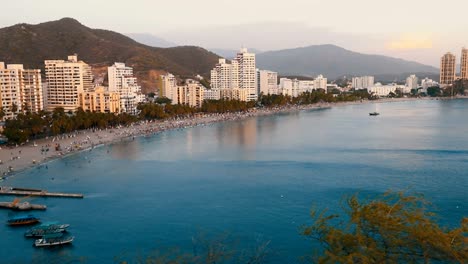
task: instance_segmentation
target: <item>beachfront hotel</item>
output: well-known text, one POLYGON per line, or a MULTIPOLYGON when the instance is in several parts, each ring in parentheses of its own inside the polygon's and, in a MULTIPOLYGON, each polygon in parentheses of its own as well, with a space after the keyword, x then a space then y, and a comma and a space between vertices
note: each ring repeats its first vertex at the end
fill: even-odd
POLYGON ((112 66, 108 68, 109 92, 114 92, 119 94, 120 98, 120 108, 121 112, 132 114, 137 114, 137 108, 138 104, 144 100, 144 95, 141 94, 141 88, 138 84, 137 79, 133 73, 133 68, 127 66, 123 63, 116 63, 112 66))
POLYGON ((354 90, 366 89, 370 87, 374 86, 374 76, 364 76, 360 77, 353 77, 352 80, 352 88, 356 89, 354 90))
POLYGON ((12 64, 5 66, 4 62, 0 62, 0 106, 2 108, 5 115, 3 119, 10 119, 15 118, 18 113, 25 112, 29 112, 36 113, 43 110, 42 86, 41 79, 41 71, 38 69, 24 69, 23 65, 19 64, 12 64))
POLYGON ((461 79, 466 80, 468 80, 468 50, 467 48, 463 48, 462 50, 461 57, 461 79))
POLYGON ((204 100, 204 93, 205 89, 199 82, 192 80, 188 79, 190 80, 186 80, 186 84, 182 86, 178 86, 177 89, 177 94, 176 101, 173 101, 173 104, 184 104, 193 107, 201 108, 204 100))
POLYGON ((230 64, 224 59, 220 59, 219 62, 211 72, 212 89, 229 90, 233 91, 221 91, 221 95, 231 99, 242 98, 243 101, 252 101, 257 100, 258 95, 257 90, 258 89, 257 80, 256 59, 254 53, 249 53, 247 49, 243 48, 231 62, 230 64), (236 97, 227 97, 232 95, 236 97), (238 89, 242 91, 237 91, 238 89))
POLYGON ((442 87, 452 85, 455 79, 456 71, 456 56, 449 52, 444 55, 441 59, 440 70, 440 83, 442 87))
POLYGON ((93 77, 91 67, 83 61, 78 61, 78 56, 75 54, 68 57, 67 61, 61 60, 45 60, 45 72, 47 84, 47 110, 52 111, 56 108, 60 107, 67 111, 76 111, 79 106, 79 94, 82 93, 92 91, 92 83, 93 77))
POLYGON ((266 95, 269 94, 277 94, 278 86, 278 73, 276 72, 264 70, 257 70, 257 93, 266 95))
POLYGON ((406 80, 406 88, 407 86, 410 92, 411 92, 412 89, 416 89, 418 88, 418 84, 419 80, 417 76, 415 75, 410 75, 406 80))
POLYGON ((81 108, 85 111, 97 112, 106 113, 120 113, 120 97, 119 93, 115 92, 111 92, 105 87, 97 87, 92 91, 84 92, 79 94, 79 104, 81 108))

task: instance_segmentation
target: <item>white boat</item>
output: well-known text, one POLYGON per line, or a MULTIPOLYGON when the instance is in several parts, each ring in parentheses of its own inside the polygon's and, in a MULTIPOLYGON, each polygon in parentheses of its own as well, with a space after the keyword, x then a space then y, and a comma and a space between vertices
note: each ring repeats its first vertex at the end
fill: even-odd
POLYGON ((63 233, 59 233, 55 234, 50 234, 46 235, 42 238, 35 241, 34 246, 39 247, 46 247, 64 245, 72 243, 74 239, 74 237, 63 237, 63 233))

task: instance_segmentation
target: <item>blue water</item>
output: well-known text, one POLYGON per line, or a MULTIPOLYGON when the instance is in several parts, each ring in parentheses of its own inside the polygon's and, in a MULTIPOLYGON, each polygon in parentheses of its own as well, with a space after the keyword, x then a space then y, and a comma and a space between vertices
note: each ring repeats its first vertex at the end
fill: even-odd
MULTIPOLYGON (((23 238, 24 229, 14 229, 0 224, 0 254, 2 263, 27 263, 43 259, 58 260, 69 257, 85 257, 89 263, 114 263, 114 257, 121 255, 147 254, 151 250, 178 247, 183 251, 193 251, 192 239, 202 232, 214 236, 227 233, 236 240, 238 249, 247 251, 262 243, 268 242, 269 263, 298 263, 300 257, 312 252, 312 242, 299 235, 300 226, 309 223, 309 211, 313 206, 338 211, 343 196, 356 193, 375 196, 390 189, 422 193, 432 203, 439 214, 439 223, 449 226, 456 226, 463 216, 468 216, 468 100, 385 103, 345 106, 222 123, 168 132, 96 149, 51 162, 46 167, 30 169, 7 180, 6 185, 46 189, 52 191, 85 193, 84 200, 62 199, 33 199, 33 203, 42 203, 48 206, 48 211, 36 213, 45 221, 55 220, 71 224, 70 232, 77 238, 72 246, 53 250, 32 248, 33 241, 23 238), (368 113, 377 110, 382 114, 378 117, 369 117, 368 113)), ((0 210, 0 221, 7 221, 9 212, 0 210)))

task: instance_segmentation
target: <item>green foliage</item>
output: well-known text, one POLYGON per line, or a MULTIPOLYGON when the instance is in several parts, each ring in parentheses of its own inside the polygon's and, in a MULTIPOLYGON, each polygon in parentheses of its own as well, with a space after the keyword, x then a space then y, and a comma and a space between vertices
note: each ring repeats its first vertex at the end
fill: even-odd
POLYGON ((442 92, 441 88, 437 87, 431 87, 427 88, 427 94, 432 97, 442 96, 442 92))
POLYGON ((427 203, 421 196, 408 196, 401 193, 388 193, 366 202, 361 202, 356 195, 348 198, 345 210, 346 218, 338 215, 327 215, 325 211, 312 211, 311 216, 314 224, 303 228, 302 234, 317 241, 323 246, 324 252, 314 260, 318 263, 428 263, 432 261, 447 263, 467 263, 468 259, 467 239, 468 225, 468 218, 464 218, 459 228, 451 229, 439 227, 434 220, 434 214, 426 210, 427 203))
POLYGON ((239 112, 246 111, 251 108, 255 107, 256 103, 255 101, 247 102, 236 100, 232 100, 223 99, 219 100, 205 100, 202 105, 201 110, 201 112, 208 113, 220 113, 239 112))
POLYGON ((53 113, 49 113, 45 112, 20 114, 14 119, 6 121, 5 125, 4 134, 10 143, 15 144, 23 143, 30 139, 42 138, 42 137, 58 135, 64 133, 69 133, 76 130, 94 128, 100 128, 102 129, 118 125, 127 125, 133 122, 137 121, 137 119, 131 115, 125 114, 116 115, 108 113, 85 112, 80 108, 76 113, 71 115, 64 112, 63 108, 56 108, 53 113))
POLYGON ((6 114, 3 108, 4 107, 0 107, 0 120, 2 120, 6 114))
POLYGON ((155 103, 160 104, 171 104, 172 100, 166 97, 159 97, 155 99, 155 103))

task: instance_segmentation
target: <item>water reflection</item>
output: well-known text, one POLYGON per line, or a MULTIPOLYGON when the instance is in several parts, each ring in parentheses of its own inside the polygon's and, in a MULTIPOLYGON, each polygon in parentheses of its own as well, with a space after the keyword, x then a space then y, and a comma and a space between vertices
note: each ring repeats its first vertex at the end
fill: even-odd
POLYGON ((130 139, 130 141, 127 141, 116 144, 110 146, 108 151, 112 158, 117 159, 138 160, 141 149, 139 140, 134 139, 130 139))

